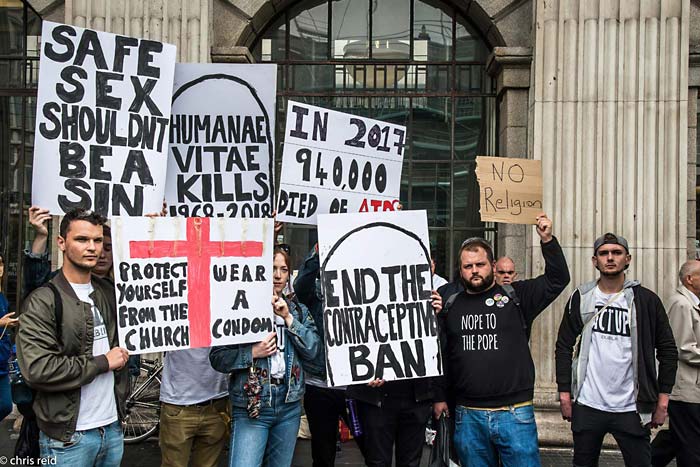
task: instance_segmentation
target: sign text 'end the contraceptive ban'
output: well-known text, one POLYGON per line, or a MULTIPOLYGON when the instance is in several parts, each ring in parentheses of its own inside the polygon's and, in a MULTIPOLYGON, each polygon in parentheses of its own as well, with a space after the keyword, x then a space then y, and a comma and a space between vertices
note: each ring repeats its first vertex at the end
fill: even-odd
POLYGON ((432 280, 426 211, 387 212, 319 215, 319 251, 321 263, 321 281, 324 298, 323 314, 329 385, 334 386, 367 382, 375 379, 396 380, 429 377, 441 374, 436 316, 431 303, 432 280))

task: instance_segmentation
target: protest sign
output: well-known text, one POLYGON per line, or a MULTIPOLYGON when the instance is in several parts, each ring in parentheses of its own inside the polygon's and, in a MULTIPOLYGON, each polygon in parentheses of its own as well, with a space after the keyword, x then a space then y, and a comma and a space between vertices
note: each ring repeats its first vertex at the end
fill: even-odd
POLYGON ((399 211, 361 214, 320 215, 318 224, 321 267, 321 281, 324 298, 324 319, 328 382, 332 386, 363 383, 375 379, 396 380, 435 376, 441 373, 436 317, 431 302, 432 277, 430 264, 427 216, 425 211, 399 211))
POLYGON ((401 174, 406 134, 406 127, 290 101, 288 102, 279 199, 277 209, 277 220, 305 224, 316 224, 318 214, 390 211, 395 210, 399 202, 401 174))
POLYGON ((273 208, 273 167, 275 140, 274 136, 276 85, 276 65, 270 64, 253 65, 231 64, 176 64, 166 194, 166 200, 172 216, 241 217, 271 217, 273 208))
POLYGON ((543 211, 543 195, 541 161, 514 158, 490 157, 478 156, 476 160, 476 173, 480 189, 480 213, 482 222, 498 222, 520 224, 537 224, 536 217, 543 211))
POLYGON ((49 209, 53 214, 61 214, 77 207, 94 210, 106 216, 121 215, 137 216, 161 211, 165 185, 169 121, 176 50, 175 46, 154 41, 123 36, 44 21, 43 25, 38 89, 32 195, 33 204, 49 209))
POLYGON ((133 354, 239 343, 258 342, 275 329, 271 304, 272 288, 273 219, 244 219, 160 217, 116 217, 112 223, 115 286, 120 345, 133 354))

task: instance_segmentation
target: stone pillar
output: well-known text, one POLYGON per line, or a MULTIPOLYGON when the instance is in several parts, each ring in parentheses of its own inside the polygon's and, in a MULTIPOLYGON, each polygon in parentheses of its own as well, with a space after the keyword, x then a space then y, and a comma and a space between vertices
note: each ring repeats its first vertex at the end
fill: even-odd
MULTIPOLYGON (((532 55, 532 49, 525 47, 495 47, 487 62, 487 71, 496 81, 496 88, 498 111, 498 156, 527 158, 528 116, 528 93, 529 95, 532 55)), ((498 224, 498 255, 507 255, 513 259, 518 273, 521 278, 526 277, 526 271, 527 261, 525 253, 527 226, 515 224, 498 224)))
POLYGON ((697 122, 698 124, 697 109, 698 92, 700 83, 694 86, 688 88, 688 145, 687 153, 688 155, 686 180, 688 201, 687 210, 688 214, 687 225, 687 259, 697 258, 696 243, 696 222, 697 190, 696 186, 697 168, 697 122))
POLYGON ((118 1, 102 0, 65 0, 65 22, 76 26, 159 41, 174 44, 177 48, 177 61, 185 63, 210 61, 209 49, 211 32, 211 0, 122 0, 118 1))
MULTIPOLYGON (((597 277, 590 261, 594 239, 603 232, 612 231, 628 238, 633 258, 628 277, 639 280, 664 299, 676 288, 678 266, 686 258, 688 239, 688 188, 687 184, 689 0, 536 0, 534 16, 535 43, 530 106, 530 158, 543 160, 545 210, 553 216, 557 235, 564 249, 572 276, 572 285, 537 321, 533 331, 531 345, 537 369, 536 403, 553 411, 540 413, 543 441, 570 443, 569 427, 558 417, 554 363, 554 346, 564 305, 573 286, 597 277)), ((544 270, 537 237, 529 236, 528 255, 532 260, 534 275, 544 270)))
MULTIPOLYGON (((697 256, 696 247, 696 226, 697 221, 696 214, 697 201, 696 180, 698 159, 697 161, 698 123, 698 98, 700 95, 700 44, 690 45, 689 59, 688 98, 688 152, 687 173, 688 195, 687 243, 688 247, 687 258, 694 258, 697 256)), ((696 34, 695 40, 700 39, 696 34)), ((700 7, 696 7, 697 14, 700 7)))

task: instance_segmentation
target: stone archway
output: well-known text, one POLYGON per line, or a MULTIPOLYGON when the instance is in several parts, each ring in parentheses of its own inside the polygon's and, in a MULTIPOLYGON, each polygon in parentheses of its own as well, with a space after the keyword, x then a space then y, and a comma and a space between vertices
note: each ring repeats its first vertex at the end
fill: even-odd
MULTIPOLYGON (((262 0, 257 2, 250 2, 250 6, 245 9, 236 7, 238 14, 248 22, 247 26, 239 37, 235 45, 250 47, 257 36, 280 14, 291 7, 304 1, 297 0, 266 1, 262 0)), ((505 39, 501 34, 497 25, 481 4, 494 4, 503 2, 496 2, 469 0, 462 2, 454 2, 446 0, 442 2, 455 6, 458 12, 469 19, 490 47, 498 47, 506 45, 505 39)), ((512 3, 523 3, 521 0, 512 3)))

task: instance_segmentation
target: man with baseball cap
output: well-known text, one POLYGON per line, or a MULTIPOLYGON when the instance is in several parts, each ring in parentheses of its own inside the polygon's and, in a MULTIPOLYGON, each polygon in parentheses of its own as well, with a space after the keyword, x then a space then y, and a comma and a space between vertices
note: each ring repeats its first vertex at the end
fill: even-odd
POLYGON ((662 425, 667 415, 669 396, 674 385, 677 363, 677 352, 671 328, 661 300, 654 292, 641 286, 639 282, 626 279, 625 272, 631 261, 627 239, 608 232, 594 241, 592 263, 599 272, 599 278, 578 287, 568 300, 559 330, 556 348, 556 373, 562 417, 571 422, 574 444, 574 466, 596 466, 605 433, 611 433, 619 444, 626 466, 651 466, 650 428, 662 425))

